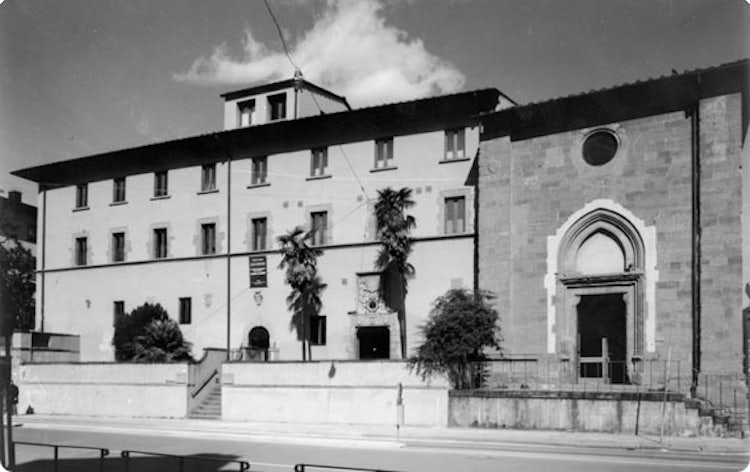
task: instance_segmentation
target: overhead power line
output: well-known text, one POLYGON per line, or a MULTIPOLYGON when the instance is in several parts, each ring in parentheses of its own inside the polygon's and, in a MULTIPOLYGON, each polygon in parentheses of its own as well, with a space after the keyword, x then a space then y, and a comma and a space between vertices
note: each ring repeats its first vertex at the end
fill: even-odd
POLYGON ((264 0, 265 4, 279 35, 283 48, 288 59, 294 68, 295 72, 299 71, 301 72, 299 68, 294 60, 286 42, 284 35, 279 23, 277 20, 268 0, 264 0))
MULTIPOLYGON (((303 75, 301 70, 295 62, 286 42, 282 29, 272 9, 268 0, 263 0, 279 35, 282 45, 282 46, 289 61, 295 70, 295 79, 302 78, 303 75)), ((359 185, 360 189, 368 201, 370 200, 369 195, 352 165, 346 153, 341 145, 338 145, 339 149, 352 173, 359 185)), ((319 113, 323 114, 324 112, 313 92, 311 95, 319 113)))

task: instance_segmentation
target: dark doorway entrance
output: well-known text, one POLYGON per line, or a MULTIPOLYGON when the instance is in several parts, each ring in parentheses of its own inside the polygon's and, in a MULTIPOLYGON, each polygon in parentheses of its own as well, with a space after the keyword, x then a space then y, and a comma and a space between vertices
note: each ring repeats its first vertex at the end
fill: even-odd
POLYGON ((359 359, 388 359, 390 356, 390 331, 388 327, 384 326, 378 326, 374 327, 362 327, 358 328, 357 335, 359 343, 359 359))
POLYGON ((595 295, 582 295, 577 307, 580 372, 580 377, 597 378, 602 378, 610 382, 619 384, 626 383, 627 376, 626 369, 626 308, 622 293, 595 295))
POLYGON ((268 330, 261 326, 256 326, 249 331, 248 338, 248 348, 246 352, 246 357, 252 360, 261 360, 266 361, 268 360, 269 336, 268 330))

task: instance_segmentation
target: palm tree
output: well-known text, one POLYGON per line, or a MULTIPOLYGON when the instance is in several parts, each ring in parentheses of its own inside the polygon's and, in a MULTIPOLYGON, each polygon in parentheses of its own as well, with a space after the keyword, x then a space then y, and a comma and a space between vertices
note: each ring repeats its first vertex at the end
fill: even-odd
POLYGON ((290 322, 290 329, 296 329, 303 344, 303 361, 306 354, 308 360, 312 360, 311 351, 311 334, 310 330, 311 322, 311 317, 318 314, 322 308, 321 293, 327 288, 327 284, 323 283, 319 276, 315 275, 312 280, 307 282, 298 290, 292 290, 286 300, 289 308, 293 314, 292 320, 290 322))
POLYGON ((411 196, 413 191, 409 188, 403 188, 397 191, 389 187, 378 191, 378 198, 374 207, 377 226, 377 238, 382 244, 376 260, 376 265, 379 270, 383 271, 385 280, 395 291, 395 300, 387 300, 390 307, 395 309, 398 315, 401 339, 401 356, 405 359, 407 355, 406 320, 405 302, 408 280, 414 276, 414 266, 407 261, 412 250, 413 240, 410 235, 411 231, 416 225, 416 219, 405 212, 416 204, 411 196))
POLYGON ((302 361, 307 360, 310 353, 308 328, 310 316, 319 312, 322 306, 320 294, 326 286, 317 275, 317 259, 324 251, 308 244, 313 232, 306 232, 303 228, 298 226, 286 234, 279 237, 278 241, 282 258, 279 265, 279 269, 285 269, 285 280, 292 290, 287 299, 288 306, 293 313, 293 317, 290 325, 297 328, 298 336, 302 343, 302 361))

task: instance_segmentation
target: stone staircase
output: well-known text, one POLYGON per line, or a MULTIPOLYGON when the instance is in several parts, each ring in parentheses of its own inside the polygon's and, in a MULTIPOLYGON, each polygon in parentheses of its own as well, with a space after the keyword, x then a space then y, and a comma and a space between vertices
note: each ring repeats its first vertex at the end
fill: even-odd
POLYGON ((700 421, 700 427, 698 435, 702 437, 744 438, 746 436, 747 422, 745 411, 736 411, 730 408, 722 407, 710 407, 706 401, 695 401, 695 408, 697 408, 700 421))
POLYGON ((189 413, 188 417, 195 419, 221 419, 221 383, 216 383, 211 386, 211 390, 199 405, 198 405, 189 413))

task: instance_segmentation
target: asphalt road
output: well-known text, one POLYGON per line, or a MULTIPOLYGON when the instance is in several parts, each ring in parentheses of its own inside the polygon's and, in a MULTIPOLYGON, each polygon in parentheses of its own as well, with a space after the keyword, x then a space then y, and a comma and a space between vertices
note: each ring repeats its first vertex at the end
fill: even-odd
MULTIPOLYGON (((383 441, 360 442, 343 440, 337 441, 307 440, 296 442, 290 440, 249 440, 227 437, 201 438, 191 434, 157 432, 149 433, 94 432, 19 427, 14 429, 14 441, 91 446, 111 449, 110 456, 104 460, 104 471, 179 471, 180 460, 174 458, 132 454, 127 468, 119 452, 123 450, 144 451, 189 456, 182 463, 184 472, 240 470, 240 464, 231 461, 245 460, 251 464, 251 471, 292 471, 295 464, 302 463, 397 471, 458 471, 462 472, 541 471, 739 471, 747 466, 748 457, 677 452, 654 449, 631 451, 606 448, 568 447, 524 444, 453 443, 442 441, 408 441, 400 443, 383 441), (201 460, 199 456, 210 456, 220 459, 216 461, 201 460)), ((53 471, 53 450, 45 447, 18 445, 17 450, 17 470, 25 472, 53 471)), ((59 472, 99 471, 99 452, 64 448, 59 450, 59 472)), ((321 469, 307 468, 313 472, 321 469)))

